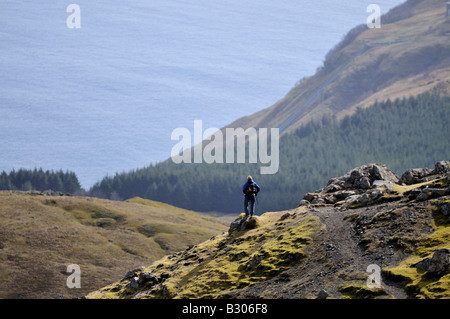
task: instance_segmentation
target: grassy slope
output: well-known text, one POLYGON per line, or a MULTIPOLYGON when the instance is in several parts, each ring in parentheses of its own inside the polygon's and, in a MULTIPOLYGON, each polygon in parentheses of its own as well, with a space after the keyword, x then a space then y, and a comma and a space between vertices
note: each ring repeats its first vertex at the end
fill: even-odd
MULTIPOLYGON (((430 208, 436 217, 433 224, 434 232, 430 235, 423 239, 420 245, 409 258, 405 259, 398 265, 394 267, 389 267, 383 270, 388 276, 393 277, 402 282, 406 290, 416 295, 417 298, 425 299, 432 298, 441 298, 450 299, 450 273, 440 277, 428 277, 426 272, 415 267, 418 262, 431 257, 436 250, 450 247, 450 220, 442 216, 439 212, 437 201, 430 202, 430 208)), ((446 202, 450 201, 448 198, 446 202)))
MULTIPOLYGON (((163 289, 157 290, 152 294, 144 297, 183 298, 211 298, 224 297, 227 293, 236 289, 242 289, 273 277, 305 257, 303 250, 311 240, 310 236, 324 227, 317 218, 309 214, 304 209, 300 208, 289 214, 289 218, 280 218, 287 212, 278 212, 266 213, 257 217, 257 229, 233 232, 231 236, 227 233, 216 236, 198 245, 193 249, 163 258, 144 270, 159 275, 169 272, 170 276, 164 283, 163 289)), ((125 286, 129 283, 125 281, 116 283, 90 294, 88 298, 125 298, 138 292, 125 286)))
POLYGON ((206 216, 157 202, 135 198, 125 202, 118 202, 93 198, 67 197, 33 196, 20 193, 0 192, 0 298, 56 298, 60 293, 66 297, 80 297, 91 291, 121 278, 127 270, 148 264, 165 255, 202 241, 225 230, 228 223, 216 218, 206 216), (65 286, 68 275, 66 269, 69 264, 78 264, 81 269, 81 289, 69 289, 65 286))
POLYGON ((286 118, 302 106, 302 104, 360 52, 366 43, 371 48, 358 57, 339 75, 335 81, 324 87, 321 96, 302 111, 301 115, 295 120, 285 132, 290 132, 312 120, 319 120, 325 115, 334 115, 339 119, 354 112, 359 107, 367 107, 377 100, 381 101, 415 95, 431 90, 446 94, 450 94, 450 48, 448 38, 450 31, 450 19, 445 17, 445 2, 437 0, 424 0, 413 6, 405 6, 402 11, 408 12, 413 16, 390 23, 383 23, 380 29, 366 29, 350 42, 329 56, 324 68, 295 87, 282 99, 274 105, 255 114, 237 120, 226 127, 279 127, 286 118), (389 41, 406 41, 390 45, 378 45, 389 41))
MULTIPOLYGON (((321 289, 328 291, 330 298, 406 298, 405 292, 383 279, 383 288, 370 288, 365 285, 369 274, 365 272, 367 265, 374 263, 382 265, 383 272, 403 281, 409 296, 419 298, 449 298, 450 287, 449 274, 431 280, 413 266, 418 261, 431 256, 436 249, 450 246, 450 221, 440 213, 438 202, 443 198, 448 202, 448 196, 423 202, 408 199, 408 192, 415 188, 436 185, 436 179, 431 181, 405 186, 395 185, 395 198, 383 188, 383 199, 378 204, 352 209, 342 209, 338 206, 320 204, 300 207, 289 211, 269 212, 257 217, 256 228, 221 234, 182 252, 166 256, 142 270, 154 274, 158 281, 154 284, 131 287, 129 279, 117 282, 89 294, 88 298, 268 298, 315 298, 321 289)), ((444 181, 440 187, 448 188, 448 183, 444 181)))

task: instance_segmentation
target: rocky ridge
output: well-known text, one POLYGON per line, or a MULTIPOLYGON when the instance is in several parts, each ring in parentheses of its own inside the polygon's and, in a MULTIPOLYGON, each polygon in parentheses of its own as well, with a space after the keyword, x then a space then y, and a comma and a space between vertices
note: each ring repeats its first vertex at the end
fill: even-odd
POLYGON ((450 188, 448 184, 450 181, 450 169, 449 162, 446 161, 436 162, 434 170, 427 168, 417 168, 407 170, 400 178, 384 165, 376 164, 363 165, 352 170, 343 176, 330 179, 326 187, 320 189, 315 192, 307 193, 298 205, 321 204, 331 204, 345 208, 352 208, 374 204, 389 201, 399 200, 406 195, 411 199, 416 199, 420 201, 441 196, 450 195, 450 188), (414 189, 409 189, 409 185, 416 185, 414 189))
POLYGON ((325 187, 314 192, 306 194, 296 209, 279 212, 269 212, 248 219, 242 214, 230 226, 229 230, 202 243, 165 257, 148 267, 142 267, 127 273, 122 280, 89 294, 87 298, 438 298, 450 298, 450 186, 450 162, 440 161, 431 169, 410 169, 399 177, 382 164, 370 164, 355 168, 343 176, 331 179, 325 187), (378 269, 379 286, 368 285, 372 269, 378 269))

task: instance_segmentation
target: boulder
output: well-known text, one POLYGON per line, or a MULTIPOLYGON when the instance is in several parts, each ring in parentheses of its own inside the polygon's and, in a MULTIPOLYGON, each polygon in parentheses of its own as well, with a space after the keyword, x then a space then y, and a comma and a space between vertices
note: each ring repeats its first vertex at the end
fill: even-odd
POLYGON ((315 199, 318 198, 319 194, 315 193, 313 193, 309 192, 304 195, 303 199, 309 202, 311 202, 315 199))
POLYGON ((446 217, 450 218, 450 201, 449 199, 445 199, 441 201, 440 200, 439 206, 441 211, 443 215, 448 216, 446 217))
POLYGON ((365 193, 361 194, 357 194, 348 196, 345 200, 344 206, 348 208, 350 206, 355 206, 357 207, 362 206, 366 206, 375 202, 382 197, 383 193, 383 191, 379 189, 374 189, 372 190, 367 190, 365 193))
POLYGON ((415 169, 410 169, 403 173, 400 179, 400 183, 402 183, 406 185, 410 185, 415 184, 421 182, 423 178, 428 176, 432 174, 433 170, 432 170, 428 168, 413 168, 415 169))
POLYGON ((136 289, 143 286, 148 284, 149 283, 153 284, 158 282, 156 275, 150 272, 142 271, 141 271, 138 276, 134 270, 129 272, 125 275, 125 278, 129 278, 129 282, 126 286, 127 288, 132 289, 136 289))
POLYGON ((421 188, 421 193, 417 195, 416 199, 419 201, 424 201, 429 199, 441 197, 446 195, 450 195, 450 187, 444 188, 432 188, 426 187, 422 189, 421 188))
POLYGON ((140 267, 139 267, 135 269, 128 271, 124 276, 121 281, 128 280, 136 276, 138 272, 143 271, 141 270, 145 268, 142 266, 140 267))
POLYGON ((382 181, 394 184, 399 182, 399 178, 390 170, 385 165, 377 164, 368 164, 353 169, 344 175, 340 177, 330 179, 327 186, 317 192, 318 193, 332 193, 344 190, 351 190, 363 192, 373 186, 374 181, 382 181))
POLYGON ((427 271, 428 275, 435 276, 441 276, 448 272, 450 264, 450 248, 442 248, 444 249, 439 249, 434 252, 432 257, 423 260, 416 264, 415 267, 422 270, 427 271))
POLYGON ((446 161, 440 161, 435 164, 435 171, 439 173, 446 174, 450 173, 450 162, 446 161))
POLYGON ((247 220, 245 220, 241 227, 242 230, 253 229, 257 227, 257 219, 254 217, 249 217, 251 218, 247 218, 247 220))
POLYGON ((265 257, 264 255, 259 254, 255 254, 248 262, 246 265, 246 268, 247 270, 256 268, 262 261, 265 257))
POLYGON ((374 180, 372 183, 372 187, 386 187, 388 189, 392 189, 395 184, 393 182, 382 180, 374 180))
POLYGON ((360 196, 358 200, 361 205, 364 206, 368 205, 371 200, 370 194, 368 193, 364 193, 364 194, 360 196))
POLYGON ((421 194, 420 192, 416 198, 417 201, 424 201, 429 199, 430 198, 427 192, 421 192, 421 194))
POLYGON ((257 221, 256 217, 251 217, 243 216, 245 217, 240 217, 231 223, 228 232, 230 234, 235 231, 240 231, 249 229, 253 229, 257 227, 257 221))
POLYGON ((341 182, 340 184, 339 181, 335 181, 334 183, 329 184, 324 188, 323 188, 321 192, 324 193, 331 193, 336 192, 342 190, 343 186, 341 182))
POLYGON ((150 272, 143 271, 139 274, 137 282, 139 286, 141 286, 150 282, 151 283, 155 283, 157 282, 157 278, 156 275, 150 272))
POLYGON ((398 183, 399 179, 398 176, 384 165, 377 164, 373 164, 372 167, 371 178, 373 178, 372 182, 375 180, 383 180, 388 182, 397 183, 398 183))
POLYGON ((383 194, 382 190, 378 189, 376 189, 374 190, 369 193, 370 199, 372 201, 373 201, 381 197, 383 194))
POLYGON ((343 200, 349 197, 349 196, 356 195, 357 193, 356 191, 350 190, 341 190, 334 193, 334 195, 338 201, 343 200))
POLYGON ((326 198, 320 197, 318 197, 314 199, 311 203, 312 204, 320 205, 325 204, 327 203, 325 199, 326 198))
POLYGON ((384 165, 378 164, 368 164, 356 168, 348 172, 343 176, 330 179, 327 186, 314 193, 308 193, 304 196, 304 200, 308 200, 313 204, 336 204, 345 201, 344 205, 348 207, 350 205, 359 205, 364 206, 379 199, 383 194, 381 187, 385 188, 387 192, 391 192, 395 185, 400 179, 384 165))
POLYGON ((346 206, 354 205, 360 203, 360 199, 361 195, 352 195, 348 197, 347 197, 345 201, 346 206))
POLYGON ((345 181, 349 184, 350 188, 361 189, 369 189, 371 186, 370 180, 368 176, 367 172, 358 168, 351 171, 349 178, 345 181))
POLYGON ((126 288, 131 289, 135 289, 139 287, 138 281, 139 277, 135 276, 131 278, 129 283, 126 286, 126 288))
POLYGON ((298 204, 299 208, 301 206, 309 206, 310 204, 311 203, 307 200, 303 199, 299 202, 299 206, 298 204))
POLYGON ((329 295, 325 290, 321 289, 317 295, 317 297, 315 298, 320 299, 326 299, 329 295))
POLYGON ((242 219, 238 219, 234 221, 230 224, 230 226, 228 232, 230 234, 235 231, 239 228, 240 228, 242 221, 242 219))

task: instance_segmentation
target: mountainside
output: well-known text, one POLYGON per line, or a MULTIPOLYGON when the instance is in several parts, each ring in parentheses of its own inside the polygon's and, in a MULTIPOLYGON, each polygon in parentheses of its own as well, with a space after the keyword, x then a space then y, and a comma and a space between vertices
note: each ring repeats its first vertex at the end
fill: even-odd
POLYGON ((450 70, 450 18, 446 17, 445 1, 433 0, 410 0, 381 17, 381 29, 369 29, 365 24, 352 29, 343 40, 328 53, 323 66, 315 75, 303 80, 275 105, 250 116, 237 120, 226 127, 233 128, 280 127, 281 135, 279 142, 279 171, 273 175, 260 175, 261 163, 249 164, 247 151, 246 163, 217 163, 174 164, 170 159, 165 162, 104 178, 90 189, 91 196, 124 199, 137 196, 165 202, 181 207, 198 211, 230 213, 242 211, 241 186, 250 173, 263 188, 258 203, 258 212, 288 209, 296 205, 299 197, 311 189, 317 188, 333 176, 357 166, 370 162, 383 162, 398 174, 408 168, 429 166, 438 160, 450 156, 449 140, 442 137, 450 134, 448 123, 450 116, 449 100, 450 70))
POLYGON ((281 134, 291 132, 312 120, 318 122, 325 116, 340 119, 352 113, 359 107, 368 107, 376 101, 392 100, 431 91, 439 92, 444 95, 450 95, 450 18, 446 16, 446 2, 439 0, 410 0, 381 16, 381 28, 368 29, 367 25, 360 25, 351 30, 340 43, 327 54, 324 64, 315 75, 305 79, 291 90, 287 95, 274 105, 255 114, 239 119, 227 126, 247 128, 252 127, 279 127, 281 134))
POLYGON ((289 211, 268 212, 260 216, 247 219, 242 215, 231 224, 228 232, 217 235, 204 242, 167 256, 147 267, 131 270, 119 281, 87 295, 87 298, 450 298, 450 162, 440 161, 431 169, 409 169, 400 178, 382 164, 370 164, 355 168, 343 176, 330 179, 326 186, 314 192, 306 194, 298 207, 289 211))
POLYGON ((260 174, 260 164, 239 163, 231 164, 177 164, 170 162, 161 163, 142 169, 105 178, 90 191, 92 195, 101 197, 115 195, 124 199, 137 196, 165 202, 179 207, 206 212, 216 211, 236 214, 243 211, 242 186, 249 174, 253 176, 262 189, 257 201, 257 215, 267 211, 285 210, 296 206, 299 198, 312 189, 318 188, 330 178, 359 165, 370 162, 383 162, 395 172, 399 174, 410 167, 421 167, 433 165, 438 159, 450 157, 450 140, 443 137, 450 136, 450 97, 426 93, 418 96, 376 103, 369 108, 361 109, 340 121, 329 120, 321 125, 317 125, 311 122, 293 133, 281 136, 279 143, 279 171, 275 174, 260 174))
POLYGON ((135 198, 124 202, 78 197, 44 195, 50 192, 15 192, 1 191, 0 196, 0 298, 56 298, 61 295, 72 298, 79 297, 112 281, 119 280, 127 269, 150 263, 170 253, 184 249, 190 245, 196 244, 226 229, 226 223, 222 220, 157 202, 135 198), (67 273, 67 267, 72 264, 79 265, 81 272, 81 289, 69 289, 65 283, 71 273, 67 273))

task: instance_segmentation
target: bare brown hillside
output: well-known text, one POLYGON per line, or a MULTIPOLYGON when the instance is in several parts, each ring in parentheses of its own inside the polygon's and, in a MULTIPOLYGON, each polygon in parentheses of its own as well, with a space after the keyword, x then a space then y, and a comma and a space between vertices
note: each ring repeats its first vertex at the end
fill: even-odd
POLYGON ((352 29, 341 42, 329 52, 322 68, 314 75, 304 80, 296 86, 283 98, 272 106, 257 113, 237 120, 226 127, 279 127, 281 133, 290 132, 312 120, 316 121, 321 120, 323 116, 341 118, 352 113, 359 107, 368 107, 376 101, 406 97, 429 91, 439 92, 446 95, 450 93, 450 18, 446 16, 446 2, 439 0, 410 0, 381 17, 381 29, 369 29, 365 24, 352 29))
POLYGON ((26 193, 4 191, 0 193, 0 299, 36 299, 52 299, 60 297, 73 298, 80 297, 93 290, 120 279, 128 269, 148 264, 168 254, 184 249, 226 229, 226 222, 216 218, 203 215, 158 202, 136 198, 123 202, 83 197, 61 196, 48 196, 38 192, 30 192, 26 193), (81 271, 80 288, 67 288, 66 281, 71 273, 67 273, 67 267, 72 264, 78 265, 81 271))

